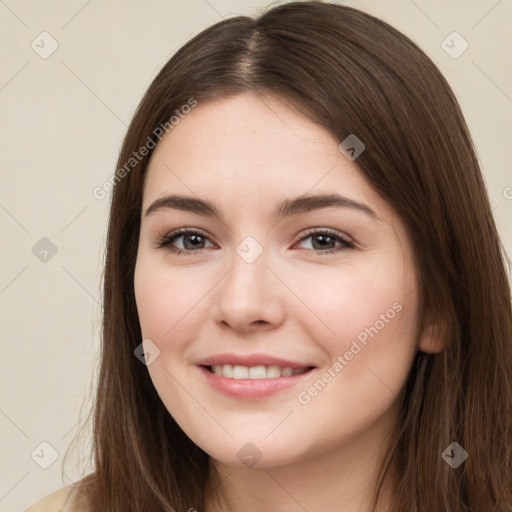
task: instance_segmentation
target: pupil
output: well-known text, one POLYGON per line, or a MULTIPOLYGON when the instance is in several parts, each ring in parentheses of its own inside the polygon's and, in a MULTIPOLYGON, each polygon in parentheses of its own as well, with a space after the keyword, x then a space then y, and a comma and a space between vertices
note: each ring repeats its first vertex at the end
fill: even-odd
MULTIPOLYGON (((325 242, 327 240, 331 240, 332 242, 333 238, 330 236, 322 235, 318 235, 314 237, 313 238, 313 246, 316 250, 318 248, 316 247, 315 246, 315 239, 319 239, 324 241, 325 242)), ((321 249, 326 247, 326 245, 321 243, 319 248, 321 249)))
POLYGON ((202 237, 195 235, 189 235, 184 237, 184 244, 185 248, 189 249, 192 248, 192 249, 197 247, 197 243, 200 243, 202 237), (195 239, 196 241, 196 243, 193 242, 191 246, 187 247, 187 240, 189 239, 195 239))

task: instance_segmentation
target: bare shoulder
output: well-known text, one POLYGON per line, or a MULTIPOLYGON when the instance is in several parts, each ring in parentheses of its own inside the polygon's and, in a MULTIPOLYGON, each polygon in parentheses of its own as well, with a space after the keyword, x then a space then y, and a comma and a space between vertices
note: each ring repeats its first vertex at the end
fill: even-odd
POLYGON ((76 508, 74 502, 74 498, 76 494, 77 488, 75 485, 69 485, 55 491, 49 495, 37 502, 24 512, 85 512, 87 511, 76 508))

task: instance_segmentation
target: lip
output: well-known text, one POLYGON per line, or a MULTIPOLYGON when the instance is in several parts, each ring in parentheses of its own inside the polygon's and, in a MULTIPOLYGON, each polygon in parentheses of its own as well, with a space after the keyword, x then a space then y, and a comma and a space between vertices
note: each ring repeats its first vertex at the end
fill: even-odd
POLYGON ((292 387, 298 384, 308 377, 317 368, 313 368, 303 373, 288 377, 282 377, 266 379, 237 379, 220 376, 213 373, 205 366, 199 366, 198 368, 212 388, 224 394, 241 399, 253 399, 264 398, 278 392, 292 387))
POLYGON ((308 368, 316 366, 310 363, 300 363, 295 361, 291 361, 264 354, 238 355, 230 353, 225 353, 210 357, 198 362, 197 365, 204 366, 223 365, 227 364, 251 367, 256 366, 266 366, 275 365, 282 368, 289 367, 293 369, 304 368, 308 368))

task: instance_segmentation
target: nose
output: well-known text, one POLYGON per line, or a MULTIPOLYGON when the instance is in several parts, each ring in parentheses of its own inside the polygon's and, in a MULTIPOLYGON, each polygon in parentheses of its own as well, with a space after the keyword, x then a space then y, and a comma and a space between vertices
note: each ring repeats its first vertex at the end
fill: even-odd
POLYGON ((249 263, 235 253, 232 267, 218 285, 212 290, 210 294, 215 304, 213 311, 217 322, 225 328, 230 327, 234 330, 244 333, 255 331, 273 330, 283 323, 285 314, 286 288, 269 267, 269 263, 265 250, 255 261, 249 263))

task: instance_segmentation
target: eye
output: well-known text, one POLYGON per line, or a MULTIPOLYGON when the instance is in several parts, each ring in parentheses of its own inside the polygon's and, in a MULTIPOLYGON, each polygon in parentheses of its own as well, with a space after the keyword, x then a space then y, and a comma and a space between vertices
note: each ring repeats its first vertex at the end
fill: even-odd
POLYGON ((305 249, 308 250, 313 251, 318 254, 332 254, 337 251, 349 248, 354 248, 354 244, 346 239, 336 231, 328 229, 323 229, 313 228, 307 232, 307 236, 303 236, 299 241, 299 243, 309 239, 313 240, 310 245, 313 247, 305 249), (339 245, 335 246, 338 241, 339 245))
POLYGON ((179 254, 184 251, 191 252, 195 252, 207 247, 203 246, 208 239, 204 234, 199 231, 186 228, 184 228, 170 233, 161 238, 161 239, 157 244, 157 248, 168 247, 170 250, 179 254), (178 239, 182 239, 182 243, 183 247, 175 247, 171 245, 178 239))

